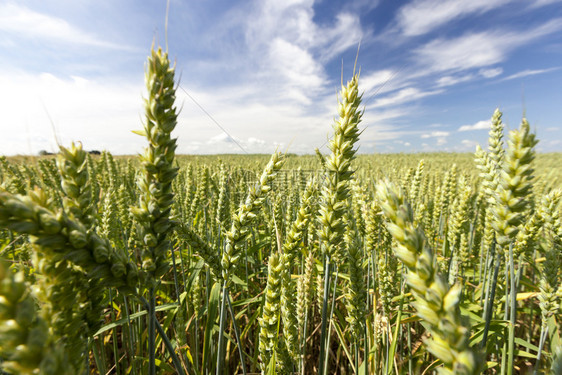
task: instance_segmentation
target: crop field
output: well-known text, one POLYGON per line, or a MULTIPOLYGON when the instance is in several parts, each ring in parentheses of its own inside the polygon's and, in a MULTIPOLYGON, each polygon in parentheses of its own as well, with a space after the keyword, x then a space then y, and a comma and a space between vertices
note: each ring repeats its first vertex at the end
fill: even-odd
POLYGON ((142 129, 135 132, 148 142, 139 156, 90 155, 80 143, 61 146, 58 156, 0 158, 0 373, 5 374, 413 374, 562 374, 561 308, 562 292, 562 226, 561 222, 562 154, 536 154, 537 140, 526 118, 516 130, 505 132, 501 111, 490 108, 492 120, 488 143, 471 154, 424 154, 358 155, 362 110, 359 76, 355 75, 342 89, 334 106, 335 121, 328 153, 304 156, 288 154, 192 156, 176 155, 175 71, 165 52, 153 50, 146 65, 146 111, 142 129))

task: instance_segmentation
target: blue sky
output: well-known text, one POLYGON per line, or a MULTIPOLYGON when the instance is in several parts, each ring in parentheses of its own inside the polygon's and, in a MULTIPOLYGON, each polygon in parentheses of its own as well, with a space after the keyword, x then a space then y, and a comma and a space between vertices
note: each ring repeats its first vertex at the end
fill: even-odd
MULTIPOLYGON (((178 90, 179 123, 176 129, 180 153, 223 153, 242 152, 269 153, 278 148, 297 153, 311 153, 325 143, 332 130, 336 108, 336 94, 342 79, 350 79, 359 42, 360 89, 365 93, 360 152, 474 151, 476 144, 485 145, 490 118, 496 106, 502 109, 507 128, 517 128, 524 112, 540 138, 539 151, 562 151, 562 0, 415 0, 411 1, 375 0, 247 0, 241 1, 221 0, 193 1, 171 0, 168 29, 169 54, 175 61, 180 84, 237 142, 229 138, 182 90, 178 90)), ((152 41, 164 45, 166 1, 100 0, 0 1, 0 149, 2 154, 25 154, 56 150, 55 132, 62 145, 81 140, 86 149, 106 149, 117 154, 134 154, 142 151, 144 140, 130 131, 141 128, 144 66, 152 41)))

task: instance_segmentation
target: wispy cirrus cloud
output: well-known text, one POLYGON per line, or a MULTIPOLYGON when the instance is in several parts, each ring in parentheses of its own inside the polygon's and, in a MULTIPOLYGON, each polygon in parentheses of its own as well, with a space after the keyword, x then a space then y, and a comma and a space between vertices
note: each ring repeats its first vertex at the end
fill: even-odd
POLYGON ((418 62, 423 65, 434 71, 458 71, 495 64, 503 61, 504 55, 499 38, 494 36, 490 33, 482 32, 483 33, 471 34, 459 38, 449 39, 437 39, 432 41, 418 49, 415 53, 418 62))
POLYGON ((502 74, 503 70, 500 66, 499 68, 481 69, 476 73, 460 74, 440 76, 435 83, 436 83, 437 87, 443 87, 452 86, 460 83, 472 81, 476 79, 482 78, 493 78, 501 74, 502 74))
POLYGON ((93 34, 82 31, 80 28, 72 25, 65 20, 60 18, 37 12, 26 7, 15 3, 5 3, 0 5, 0 30, 5 32, 14 37, 21 38, 26 38, 46 42, 65 43, 79 45, 99 47, 124 50, 132 48, 120 44, 116 44, 103 39, 93 34))
MULTIPOLYGON (((413 51, 412 56, 414 63, 413 67, 404 70, 396 68, 377 70, 363 75, 363 87, 368 93, 377 92, 373 102, 367 104, 367 110, 379 110, 383 108, 395 108, 401 110, 402 116, 393 119, 393 123, 398 124, 411 117, 416 109, 414 102, 425 97, 442 95, 452 90, 455 85, 478 80, 489 79, 500 76, 504 71, 503 67, 498 65, 508 60, 511 52, 518 48, 561 29, 562 23, 552 21, 521 31, 496 29, 474 33, 468 32, 458 37, 435 39, 413 51), (422 90, 418 89, 423 85, 426 89, 422 90)), ((461 131, 484 129, 490 126, 485 122, 461 126, 461 131)), ((436 139, 437 145, 445 145, 448 135, 428 133, 424 137, 436 139)))
POLYGON ((439 87, 451 86, 460 83, 469 81, 475 78, 476 77, 472 74, 466 74, 468 75, 453 76, 449 76, 449 75, 441 77, 436 81, 436 85, 439 87))
MULTIPOLYGON (((449 91, 456 85, 481 79, 490 79, 501 75, 504 71, 503 67, 497 65, 506 62, 513 51, 540 38, 562 29, 562 19, 555 19, 524 30, 512 30, 500 28, 476 32, 469 31, 459 36, 450 38, 436 38, 415 49, 409 56, 413 63, 408 69, 395 68, 378 70, 362 76, 367 93, 377 92, 376 105, 385 106, 400 105, 425 96, 442 94, 449 91), (422 93, 415 89, 421 85, 429 87, 422 93)), ((503 5, 507 1, 501 0, 489 2, 477 1, 473 3, 465 2, 447 1, 443 9, 435 4, 433 0, 423 0, 410 2, 399 10, 399 17, 409 14, 421 16, 426 9, 430 14, 433 8, 440 8, 444 13, 435 27, 439 26, 440 22, 446 23, 452 19, 486 11, 503 5), (447 12, 447 6, 456 9, 447 12)), ((420 26, 413 30, 429 31, 420 26)))
POLYGON ((533 0, 535 1, 529 2, 529 7, 534 8, 536 8, 553 4, 562 2, 562 0, 533 0))
POLYGON ((378 108, 394 106, 402 104, 423 98, 429 96, 438 94, 444 92, 441 90, 436 90, 424 91, 414 87, 407 87, 396 92, 392 94, 375 100, 371 106, 378 108))
POLYGON ((378 70, 362 75, 361 80, 361 88, 366 92, 376 91, 381 92, 384 88, 388 89, 389 86, 394 86, 396 82, 396 76, 398 72, 396 70, 388 69, 384 69, 382 70, 378 70))
POLYGON ((461 71, 469 69, 485 67, 503 62, 511 51, 518 47, 544 36, 562 30, 562 19, 555 19, 530 29, 521 31, 504 31, 500 30, 484 31, 475 33, 469 32, 459 37, 446 39, 442 38, 433 40, 414 51, 414 58, 417 63, 427 68, 428 72, 451 71, 461 71))
POLYGON ((452 21, 476 13, 483 13, 499 7, 511 1, 512 0, 474 0, 470 1, 458 0, 417 0, 403 6, 398 12, 397 18, 398 26, 404 36, 409 37, 423 35, 452 21))
POLYGON ((554 68, 540 69, 528 69, 511 75, 504 78, 502 79, 505 80, 511 80, 524 77, 537 75, 552 72, 557 70, 561 68, 559 67, 552 67, 554 68))

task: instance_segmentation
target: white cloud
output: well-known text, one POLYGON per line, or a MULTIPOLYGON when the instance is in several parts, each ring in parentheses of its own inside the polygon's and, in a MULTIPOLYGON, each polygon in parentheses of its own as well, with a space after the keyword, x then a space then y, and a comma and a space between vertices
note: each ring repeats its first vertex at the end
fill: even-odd
POLYGON ((443 90, 422 91, 414 87, 409 87, 400 90, 394 94, 383 97, 378 99, 373 102, 372 107, 377 108, 398 105, 432 95, 438 94, 443 92, 443 90))
POLYGON ((5 72, 0 75, 0 101, 6 105, 3 111, 3 120, 0 124, 0 131, 3 135, 0 139, 0 148, 3 154, 36 153, 40 150, 57 151, 51 120, 62 145, 67 145, 72 141, 82 141, 86 149, 111 149, 123 153, 133 153, 142 151, 143 143, 141 137, 134 135, 130 131, 142 128, 140 114, 142 110, 142 83, 121 82, 117 77, 107 81, 87 80, 80 77, 62 78, 47 73, 31 74, 12 72, 5 72), (27 150, 21 150, 22 143, 28 145, 27 150))
POLYGON ((486 33, 479 33, 477 34, 471 34, 455 39, 438 39, 432 41, 415 51, 420 63, 429 67, 435 71, 461 70, 494 64, 503 61, 504 55, 499 44, 494 42, 498 39, 486 33))
POLYGON ((361 28, 361 24, 359 16, 355 14, 345 13, 339 13, 336 17, 336 22, 334 26, 330 27, 322 27, 316 30, 318 40, 316 42, 321 46, 323 45, 329 47, 324 50, 319 48, 320 56, 321 61, 327 61, 339 55, 343 52, 350 48, 358 46, 358 42, 363 38, 365 34, 361 28))
POLYGON ((490 129, 491 124, 491 120, 481 120, 483 121, 479 121, 474 124, 470 125, 464 125, 459 128, 458 131, 462 132, 467 131, 477 130, 490 129))
POLYGON ((395 119, 406 116, 411 112, 406 108, 395 108, 389 109, 371 108, 366 110, 362 120, 367 123, 368 121, 380 123, 393 119, 395 119))
POLYGON ((484 13, 507 3, 511 0, 474 0, 470 1, 460 0, 417 0, 409 3, 401 8, 398 12, 398 17, 397 21, 400 29, 405 36, 416 36, 425 34, 456 19, 475 13, 484 13))
POLYGON ((225 153, 238 153, 242 152, 259 153, 265 152, 266 153, 270 152, 276 145, 276 143, 269 144, 265 140, 254 137, 249 137, 243 141, 237 137, 233 137, 223 132, 211 137, 208 141, 204 142, 195 141, 187 144, 187 147, 196 148, 199 153, 216 153, 220 152, 225 153))
POLYGON ((441 146, 447 144, 447 138, 450 134, 450 132, 444 131, 433 131, 430 133, 426 133, 421 135, 421 138, 424 139, 435 138, 436 140, 436 144, 437 146, 441 146))
POLYGON ((228 143, 232 143, 239 142, 242 140, 234 138, 225 133, 220 133, 210 138, 207 142, 209 144, 228 143))
POLYGON ((63 19, 36 12, 23 6, 10 3, 0 4, 0 30, 11 34, 17 37, 24 37, 36 40, 43 40, 49 42, 59 42, 116 49, 128 49, 128 47, 103 40, 94 35, 87 33, 72 25, 63 19))
POLYGON ((562 0, 535 0, 531 2, 529 2, 529 6, 532 8, 540 7, 548 5, 553 4, 560 2, 562 2, 562 0))
POLYGON ((446 137, 450 135, 450 132, 444 131, 433 131, 430 133, 422 134, 421 137, 422 138, 426 139, 435 137, 438 138, 442 137, 446 137))
POLYGON ((378 93, 382 93, 384 89, 388 90, 391 85, 396 77, 397 72, 389 69, 380 70, 374 71, 368 74, 362 74, 361 76, 360 85, 362 90, 367 93, 374 90, 378 93))
MULTIPOLYGON (((130 131, 142 128, 143 114, 142 102, 143 90, 142 82, 124 82, 112 76, 106 80, 77 77, 60 77, 49 73, 29 74, 12 72, 0 74, 0 101, 6 105, 3 111, 3 120, 0 124, 0 150, 6 155, 22 153, 35 155, 39 150, 56 151, 57 147, 50 119, 54 124, 56 135, 62 144, 67 145, 73 141, 82 141, 85 149, 109 150, 117 154, 135 154, 141 152, 146 145, 146 140, 130 131)), ((281 145, 284 150, 291 143, 289 151, 297 153, 310 153, 320 144, 331 127, 335 106, 335 99, 332 113, 308 115, 289 105, 271 105, 259 103, 247 103, 240 105, 237 95, 241 90, 189 91, 205 109, 233 136, 234 140, 224 133, 180 90, 177 94, 177 106, 182 107, 174 134, 178 139, 178 153, 241 153, 238 143, 249 153, 271 153, 281 145), (317 145, 311 144, 311 140, 317 140, 317 145)))
MULTIPOLYGON (((250 153, 258 152, 271 153, 276 149, 278 142, 289 146, 289 152, 302 153, 309 153, 324 143, 328 134, 332 134, 333 119, 336 114, 336 100, 333 94, 327 101, 329 105, 325 110, 323 106, 314 112, 305 111, 302 106, 289 102, 282 101, 272 102, 259 85, 245 85, 220 90, 212 89, 199 89, 190 93, 213 117, 224 128, 250 153), (243 89, 248 90, 242 99, 238 93, 243 89)), ((178 150, 185 153, 184 146, 193 140, 205 143, 195 151, 199 153, 219 153, 225 150, 229 152, 240 152, 238 146, 232 142, 219 142, 226 139, 226 135, 217 136, 223 132, 184 94, 180 92, 177 101, 184 102, 177 129, 179 137, 178 150), (205 144, 208 140, 216 136, 214 145, 205 144)), ((367 113, 361 125, 369 124, 367 113)))
POLYGON ((474 75, 470 74, 466 75, 458 76, 444 76, 438 79, 436 83, 438 87, 442 87, 449 86, 468 81, 472 80, 474 77, 474 75))
POLYGON ((429 72, 448 71, 460 71, 473 68, 480 68, 500 63, 505 60, 510 51, 520 46, 546 35, 559 31, 562 27, 562 19, 554 19, 532 29, 514 32, 497 30, 466 34, 456 38, 446 39, 442 38, 433 40, 417 49, 414 53, 420 65, 424 66, 429 72))
POLYGON ((535 75, 547 73, 560 69, 559 67, 552 67, 554 68, 532 70, 528 69, 514 74, 504 78, 503 80, 509 80, 526 77, 526 76, 530 76, 535 75))
POLYGON ((492 78, 497 76, 503 73, 503 69, 500 67, 497 68, 484 69, 480 69, 479 71, 479 74, 484 77, 487 78, 492 78))
POLYGON ((305 104, 310 104, 312 95, 318 92, 322 89, 326 82, 326 75, 321 65, 317 63, 308 51, 300 47, 285 40, 277 38, 271 42, 269 60, 273 69, 275 69, 276 73, 283 77, 285 81, 284 85, 287 97, 305 104))
POLYGON ((545 131, 552 132, 558 131, 561 129, 557 127, 549 127, 545 129, 545 131))
POLYGON ((244 16, 245 40, 253 61, 257 61, 258 71, 248 73, 263 82, 267 82, 270 88, 281 100, 286 99, 303 104, 310 104, 316 94, 332 94, 323 64, 350 48, 355 47, 366 34, 362 29, 359 15, 345 11, 336 14, 334 21, 329 24, 320 24, 315 21, 314 0, 296 0, 288 1, 266 0, 255 2, 254 12, 244 16))
MULTIPOLYGON (((404 144, 403 138, 404 139, 414 133, 410 130, 406 129, 402 126, 396 124, 394 120, 388 121, 384 117, 389 116, 384 112, 379 112, 375 110, 367 110, 364 115, 362 123, 359 125, 362 131, 361 136, 359 153, 366 152, 368 153, 377 151, 382 147, 386 147, 389 143, 404 144)), ((392 116, 387 118, 393 118, 392 116)))
MULTIPOLYGON (((60 142, 66 146, 72 141, 82 141, 86 149, 109 150, 117 154, 135 154, 141 152, 146 144, 146 140, 130 131, 142 128, 143 112, 142 104, 143 88, 142 82, 125 82, 111 76, 106 79, 85 79, 81 77, 61 77, 46 73, 41 74, 9 73, 5 72, 0 75, 0 102, 4 103, 3 120, 0 124, 0 149, 3 154, 36 153, 40 150, 56 151, 57 147, 49 117, 53 120, 60 142)), ((286 149, 289 144, 289 152, 302 153, 312 153, 332 131, 333 118, 336 113, 336 102, 333 96, 330 110, 313 113, 304 113, 301 108, 285 103, 271 104, 267 99, 261 102, 255 96, 252 101, 238 97, 244 87, 224 89, 190 90, 191 94, 236 141, 221 131, 213 121, 180 90, 177 94, 177 107, 182 108, 174 134, 178 139, 178 153, 243 153, 236 142, 249 153, 271 153, 278 148, 286 149)), ((395 136, 388 127, 383 137, 395 136)), ((256 91, 251 95, 258 95, 260 91, 256 91)))
POLYGON ((259 145, 261 146, 266 144, 266 142, 264 140, 253 137, 249 137, 247 140, 248 144, 253 145, 259 145))

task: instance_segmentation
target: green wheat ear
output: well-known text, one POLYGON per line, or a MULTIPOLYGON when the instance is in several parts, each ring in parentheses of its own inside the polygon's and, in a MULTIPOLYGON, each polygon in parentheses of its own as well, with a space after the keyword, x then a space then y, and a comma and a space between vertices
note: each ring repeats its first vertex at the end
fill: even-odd
POLYGON ((271 190, 275 177, 284 164, 285 160, 282 154, 275 152, 266 166, 259 180, 254 186, 250 188, 248 195, 244 203, 240 205, 237 214, 233 215, 231 229, 226 234, 226 243, 221 260, 221 266, 222 276, 226 283, 230 283, 230 277, 238 261, 242 254, 242 246, 250 234, 251 224, 255 221, 258 214, 261 210, 267 195, 271 190))
POLYGON ((275 252, 269 257, 267 286, 265 292, 265 302, 263 308, 262 316, 259 320, 260 329, 259 336, 259 351, 261 358, 261 366, 263 372, 270 362, 271 358, 275 356, 277 349, 279 329, 280 311, 281 303, 283 268, 284 264, 279 253, 275 252))
POLYGON ((88 228, 92 228, 96 223, 94 207, 92 203, 92 188, 87 167, 87 152, 84 151, 81 144, 76 145, 72 143, 71 147, 67 148, 60 146, 60 152, 57 157, 57 165, 61 179, 61 186, 64 193, 63 204, 66 212, 73 215, 75 218, 85 224, 88 228))
POLYGON ((71 365, 61 342, 55 342, 50 332, 48 322, 38 315, 36 308, 36 301, 31 297, 29 285, 25 282, 23 273, 13 274, 4 262, 0 260, 0 356, 2 360, 0 370, 9 374, 30 375, 34 374, 51 375, 59 374, 70 375, 77 373, 71 365))
POLYGON ((428 328, 432 335, 426 342, 427 348, 432 354, 443 362, 444 367, 439 369, 439 374, 478 374, 480 367, 480 355, 470 347, 469 342, 470 329, 461 317, 460 308, 461 288, 459 283, 450 288, 437 271, 435 254, 429 246, 422 230, 414 225, 414 214, 402 191, 388 182, 380 182, 377 187, 377 197, 387 219, 387 227, 397 243, 394 247, 395 256, 407 267, 406 281, 412 290, 415 298, 413 305, 421 318, 429 324, 428 328))
POLYGON ((319 232, 319 236, 325 253, 337 264, 341 264, 344 260, 344 253, 342 248, 343 236, 346 226, 344 215, 347 209, 347 201, 350 196, 350 181, 354 172, 350 164, 355 158, 356 150, 355 145, 359 139, 360 131, 358 126, 364 113, 359 109, 362 97, 359 93, 358 86, 358 75, 356 74, 341 90, 341 99, 338 106, 339 117, 334 126, 334 136, 328 145, 332 153, 325 161, 326 178, 322 193, 322 199, 318 219, 321 224, 319 232))
POLYGON ((296 219, 292 224, 288 232, 282 248, 281 262, 283 263, 282 284, 282 296, 281 300, 283 327, 283 331, 286 347, 288 352, 295 362, 298 358, 298 326, 297 303, 297 289, 295 283, 291 277, 293 265, 310 219, 312 215, 312 200, 314 196, 316 188, 314 179, 311 179, 307 184, 296 219))
POLYGON ((535 157, 534 147, 538 142, 535 138, 535 134, 530 133, 530 127, 528 121, 524 118, 519 129, 511 131, 508 143, 508 149, 503 161, 501 174, 496 195, 496 203, 494 206, 494 213, 495 219, 493 225, 496 231, 498 244, 503 247, 505 247, 514 240, 524 220, 526 211, 529 205, 528 198, 532 188, 533 170, 531 164, 535 157))
POLYGON ((174 200, 174 194, 172 190, 172 183, 177 174, 178 168, 173 166, 177 139, 170 137, 177 123, 177 112, 174 106, 176 91, 174 84, 175 67, 171 66, 167 54, 160 48, 156 51, 152 50, 147 63, 145 80, 148 93, 148 97, 145 101, 146 118, 144 124, 144 130, 135 133, 145 136, 148 141, 148 146, 141 158, 143 173, 139 176, 137 184, 140 190, 140 194, 138 206, 131 209, 139 226, 137 230, 144 246, 141 252, 142 267, 150 276, 150 280, 155 280, 168 270, 167 253, 171 246, 167 233, 173 228, 173 223, 170 219, 171 208, 174 200))

